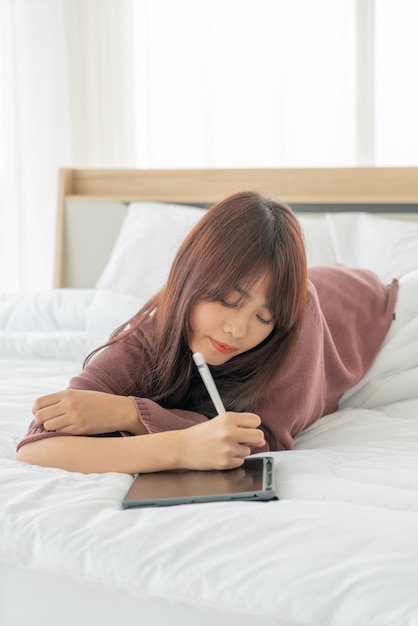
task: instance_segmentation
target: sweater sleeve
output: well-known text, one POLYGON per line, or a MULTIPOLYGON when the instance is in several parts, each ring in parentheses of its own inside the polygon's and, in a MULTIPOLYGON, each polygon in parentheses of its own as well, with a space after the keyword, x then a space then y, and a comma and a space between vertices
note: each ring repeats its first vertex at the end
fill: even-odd
POLYGON ((131 397, 137 408, 138 417, 150 433, 182 429, 207 420, 206 416, 190 411, 179 409, 166 409, 143 395, 141 382, 145 371, 151 366, 151 343, 153 335, 151 319, 124 340, 115 342, 101 351, 90 361, 79 375, 71 379, 69 387, 73 389, 87 389, 131 397))
POLYGON ((354 270, 339 266, 310 268, 307 306, 302 330, 297 345, 277 377, 267 398, 260 404, 258 412, 262 421, 269 447, 273 450, 291 449, 296 436, 321 417, 337 410, 339 400, 345 391, 357 383, 370 368, 382 344, 392 321, 398 286, 396 279, 389 285, 383 285, 376 275, 366 270, 354 270))
MULTIPOLYGON (((151 343, 153 335, 152 320, 149 321, 122 340, 109 345, 100 350, 89 362, 81 372, 70 380, 68 388, 80 390, 89 390, 131 397, 136 406, 138 417, 146 427, 149 433, 153 433, 170 430, 179 430, 207 420, 206 416, 195 412, 179 409, 166 409, 151 400, 141 397, 141 381, 144 373, 150 365, 151 343)), ((36 424, 32 419, 26 434, 18 444, 17 449, 26 444, 38 440, 67 434, 47 430, 41 425, 36 424)), ((124 432, 107 433, 106 436, 122 436, 131 434, 124 432)))

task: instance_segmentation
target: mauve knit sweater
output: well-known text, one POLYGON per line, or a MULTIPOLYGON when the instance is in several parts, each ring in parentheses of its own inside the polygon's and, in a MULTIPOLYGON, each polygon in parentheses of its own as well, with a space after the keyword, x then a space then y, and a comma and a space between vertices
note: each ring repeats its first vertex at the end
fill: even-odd
MULTIPOLYGON (((308 298, 302 330, 296 346, 286 365, 273 382, 271 391, 257 409, 266 435, 266 446, 253 451, 292 449, 295 436, 322 416, 335 411, 344 392, 358 382, 369 369, 383 342, 392 321, 398 286, 396 279, 389 285, 383 285, 375 274, 367 270, 348 269, 342 266, 322 266, 309 269, 308 298)), ((204 415, 180 408, 167 410, 148 398, 140 397, 141 376, 150 365, 151 346, 154 339, 153 320, 149 319, 124 339, 99 352, 78 376, 71 379, 69 388, 83 390, 94 390, 132 397, 142 421, 150 433, 185 428, 206 420, 204 415)), ((32 422, 27 433, 18 446, 43 438, 63 435, 48 431, 32 422)))

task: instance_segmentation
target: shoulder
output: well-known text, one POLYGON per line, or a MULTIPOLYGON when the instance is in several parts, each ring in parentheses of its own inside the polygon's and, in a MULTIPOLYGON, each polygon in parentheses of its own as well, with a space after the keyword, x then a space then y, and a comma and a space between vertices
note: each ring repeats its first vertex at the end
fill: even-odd
POLYGON ((81 373, 70 381, 70 388, 85 389, 108 392, 120 395, 136 395, 138 390, 142 388, 144 376, 150 369, 153 360, 155 341, 154 325, 152 320, 147 319, 131 329, 126 328, 126 334, 116 338, 96 352, 88 362, 81 373))
POLYGON ((371 291, 375 291, 377 295, 387 290, 388 285, 383 284, 377 275, 371 270, 360 268, 351 268, 341 265, 331 265, 329 266, 314 266, 308 268, 308 279, 318 292, 322 293, 326 290, 330 291, 337 290, 354 289, 356 290, 361 289, 371 291))
POLYGON ((149 365, 155 350, 155 325, 153 319, 149 317, 132 328, 128 324, 122 332, 108 343, 96 352, 92 358, 87 364, 84 371, 90 370, 92 367, 108 369, 107 368, 119 369, 124 365, 130 364, 130 366, 141 368, 141 364, 149 365))
POLYGON ((122 343, 136 345, 134 344, 152 348, 155 344, 156 338, 155 319, 154 315, 148 315, 145 319, 131 329, 130 330, 129 324, 126 328, 126 335, 121 334, 120 340, 122 343))
POLYGON ((350 312, 357 311, 367 317, 372 313, 376 315, 391 318, 396 298, 398 284, 395 279, 390 285, 384 284, 374 272, 366 269, 349 268, 341 265, 325 266, 312 267, 308 269, 308 277, 310 285, 310 291, 315 293, 317 303, 326 317, 338 315, 346 316, 350 312))
POLYGON ((339 387, 344 391, 344 377, 348 378, 346 388, 356 383, 371 365, 387 333, 392 322, 398 287, 398 282, 394 279, 390 285, 382 283, 378 276, 371 271, 364 269, 353 269, 342 266, 311 267, 308 274, 313 289, 316 293, 318 312, 323 321, 324 353, 324 361, 328 366, 328 376, 331 381, 339 380, 339 387), (344 366, 345 372, 341 371, 338 376, 339 363, 344 366))

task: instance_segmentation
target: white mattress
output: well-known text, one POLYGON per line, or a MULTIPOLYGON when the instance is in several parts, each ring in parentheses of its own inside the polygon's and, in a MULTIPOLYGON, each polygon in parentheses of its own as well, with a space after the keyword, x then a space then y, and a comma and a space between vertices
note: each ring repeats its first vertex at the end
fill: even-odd
POLYGON ((84 290, 5 298, 0 307, 8 327, 0 336, 0 625, 11 626, 27 623, 47 625, 102 624, 159 624, 319 626, 418 626, 418 269, 401 279, 397 318, 381 351, 367 377, 345 396, 337 413, 324 417, 298 437, 294 451, 275 453, 279 501, 266 503, 242 502, 197 504, 157 509, 121 510, 120 502, 133 477, 121 474, 86 475, 24 464, 13 460, 15 446, 31 419, 31 405, 38 395, 66 386, 70 376, 79 370, 85 354, 105 338, 103 317, 97 319, 104 332, 92 332, 95 322, 91 307, 96 294, 84 290), (59 308, 67 308, 66 329, 59 327, 59 308))

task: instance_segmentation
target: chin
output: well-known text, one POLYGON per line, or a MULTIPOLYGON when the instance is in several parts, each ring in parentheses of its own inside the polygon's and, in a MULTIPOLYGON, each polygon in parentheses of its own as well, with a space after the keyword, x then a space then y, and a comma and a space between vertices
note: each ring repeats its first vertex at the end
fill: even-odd
POLYGON ((228 359, 218 358, 220 359, 211 358, 213 359, 207 359, 206 361, 208 365, 213 366, 218 366, 222 365, 226 363, 228 359))
POLYGON ((219 366, 224 364, 229 361, 232 357, 232 355, 229 355, 217 354, 210 357, 209 356, 206 360, 209 365, 215 366, 219 366))

